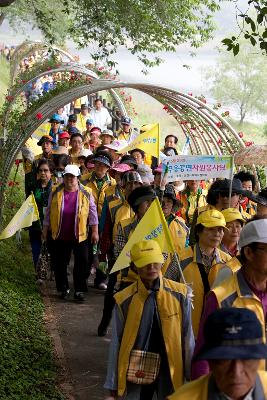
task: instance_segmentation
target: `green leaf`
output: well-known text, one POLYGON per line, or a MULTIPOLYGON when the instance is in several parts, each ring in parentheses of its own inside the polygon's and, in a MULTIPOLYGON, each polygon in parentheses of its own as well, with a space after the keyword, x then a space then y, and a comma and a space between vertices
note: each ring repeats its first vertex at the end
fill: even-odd
POLYGON ((239 48, 240 49, 239 43, 237 43, 233 48, 233 53, 235 57, 239 52, 239 48))
POLYGON ((255 46, 257 42, 256 41, 254 37, 252 36, 250 36, 250 41, 253 46, 255 46))
POLYGON ((264 15, 260 13, 260 15, 259 13, 257 17, 257 21, 260 25, 263 21, 264 15))
POLYGON ((233 40, 232 42, 232 39, 226 38, 222 40, 222 43, 226 45, 228 45, 232 44, 233 40))

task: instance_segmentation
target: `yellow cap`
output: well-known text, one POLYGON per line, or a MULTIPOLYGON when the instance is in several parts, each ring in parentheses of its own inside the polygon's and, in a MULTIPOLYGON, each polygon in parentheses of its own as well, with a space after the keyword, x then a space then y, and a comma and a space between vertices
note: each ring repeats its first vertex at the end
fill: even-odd
POLYGON ((207 228, 218 227, 226 227, 226 222, 223 214, 217 210, 213 209, 214 210, 208 210, 203 212, 198 216, 197 221, 197 225, 200 224, 207 228))
POLYGON ((222 210, 222 213, 224 216, 226 223, 231 222, 237 220, 241 221, 243 224, 245 221, 242 216, 238 209, 234 208, 229 208, 227 209, 222 210))
POLYGON ((164 260, 161 249, 157 241, 152 240, 144 241, 146 240, 142 241, 141 241, 134 244, 130 252, 131 257, 131 261, 134 263, 137 268, 141 268, 149 264, 155 263, 159 263, 163 264, 164 260))

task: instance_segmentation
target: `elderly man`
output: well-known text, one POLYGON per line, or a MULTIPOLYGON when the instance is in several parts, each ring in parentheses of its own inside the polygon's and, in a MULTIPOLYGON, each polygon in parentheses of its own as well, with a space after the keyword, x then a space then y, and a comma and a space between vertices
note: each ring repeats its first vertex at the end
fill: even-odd
POLYGON ((243 308, 238 309, 234 308, 225 308, 217 311, 210 315, 206 322, 204 331, 206 344, 202 349, 198 356, 199 359, 208 359, 210 365, 211 373, 195 381, 183 386, 175 393, 168 400, 263 400, 267 398, 267 373, 263 371, 258 371, 260 359, 267 359, 267 347, 263 341, 261 324, 257 317, 251 310, 243 308))
POLYGON ((132 123, 132 119, 127 116, 122 116, 121 119, 121 127, 116 133, 117 138, 120 140, 124 140, 128 142, 129 143, 135 139, 138 134, 138 130, 135 128, 133 128, 131 127, 132 123))
POLYGON ((90 115, 94 122, 94 125, 99 127, 101 130, 105 130, 112 123, 112 119, 107 109, 104 107, 101 99, 96 99, 95 102, 95 108, 91 111, 90 115))
POLYGON ((110 392, 110 399, 163 400, 176 389, 180 387, 188 376, 190 365, 191 353, 194 342, 191 324, 191 306, 187 296, 187 287, 183 284, 171 281, 161 276, 161 269, 164 259, 159 244, 155 241, 150 240, 139 242, 133 245, 130 254, 132 265, 138 277, 135 283, 115 295, 116 305, 114 309, 112 325, 112 337, 110 349, 107 375, 105 386, 110 392), (158 368, 152 369, 152 358, 159 360, 158 368), (150 354, 151 359, 149 363, 144 362, 150 354))
MULTIPOLYGON (((230 307, 241 308, 245 307, 254 311, 261 322, 264 335, 264 341, 266 341, 265 333, 266 329, 266 325, 265 321, 267 312, 267 225, 267 218, 248 222, 242 230, 240 237, 239 245, 241 249, 240 254, 242 265, 238 272, 228 278, 212 289, 206 298, 205 306, 201 321, 195 350, 195 354, 198 355, 199 351, 203 344, 203 330, 204 324, 207 318, 212 312, 218 308, 225 308, 230 307)), ((192 373, 195 378, 208 373, 208 365, 205 361, 199 362, 193 362, 192 373)), ((261 369, 265 369, 265 362, 261 362, 261 369)))

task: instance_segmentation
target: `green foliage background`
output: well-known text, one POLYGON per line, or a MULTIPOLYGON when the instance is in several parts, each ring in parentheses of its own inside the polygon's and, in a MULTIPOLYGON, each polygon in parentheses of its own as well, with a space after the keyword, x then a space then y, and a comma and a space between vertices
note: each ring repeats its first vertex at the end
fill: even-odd
MULTIPOLYGON (((39 292, 35 282, 35 277, 27 231, 22 231, 22 243, 18 244, 15 237, 0 241, 0 343, 1 351, 0 374, 0 399, 11 400, 63 400, 63 396, 56 387, 57 372, 53 356, 52 344, 44 326, 44 306, 39 292)), ((7 199, 5 210, 5 216, 4 226, 8 223, 24 201, 24 176, 21 164, 16 180, 20 185, 8 188, 6 193, 7 199)), ((2 104, 6 93, 9 77, 9 65, 4 58, 0 58, 0 104, 2 104)), ((9 179, 14 180, 15 169, 13 169, 9 179)))

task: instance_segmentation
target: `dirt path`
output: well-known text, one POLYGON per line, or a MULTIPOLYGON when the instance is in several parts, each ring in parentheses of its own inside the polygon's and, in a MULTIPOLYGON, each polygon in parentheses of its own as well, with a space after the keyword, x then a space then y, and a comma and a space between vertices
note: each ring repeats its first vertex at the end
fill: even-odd
POLYGON ((110 340, 110 332, 105 338, 99 338, 96 333, 98 324, 101 317, 104 296, 102 292, 90 287, 84 303, 79 303, 73 299, 73 291, 68 300, 60 300, 56 292, 54 282, 48 282, 44 294, 44 300, 46 307, 46 320, 48 329, 54 343, 55 349, 61 372, 59 378, 61 387, 66 394, 68 399, 83 400, 103 400, 106 393, 103 387, 105 377, 107 361, 108 348, 110 340))

